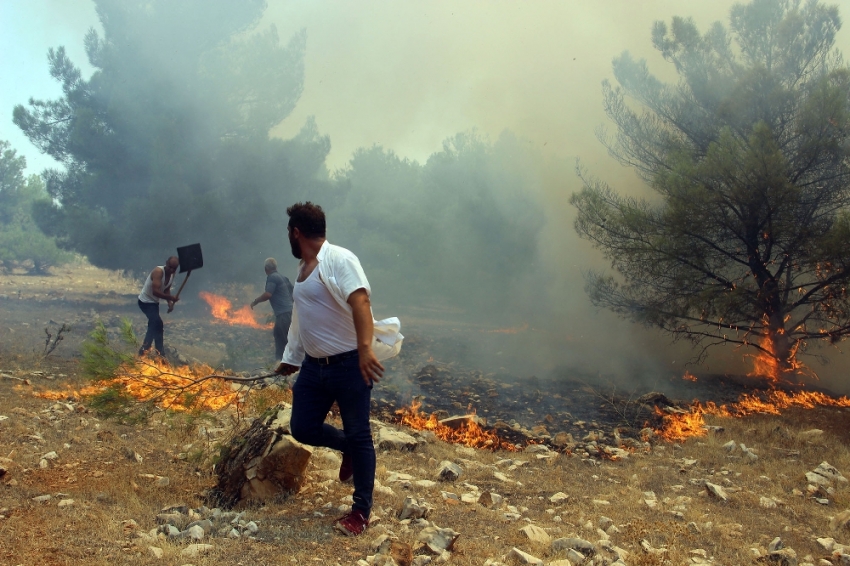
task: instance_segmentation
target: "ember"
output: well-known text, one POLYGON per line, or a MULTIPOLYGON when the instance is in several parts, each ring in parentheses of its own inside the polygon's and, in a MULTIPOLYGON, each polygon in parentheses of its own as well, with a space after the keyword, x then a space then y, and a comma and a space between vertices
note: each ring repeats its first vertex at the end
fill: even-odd
POLYGON ((216 411, 242 402, 242 393, 231 388, 229 383, 218 379, 207 379, 216 372, 210 367, 204 364, 189 366, 171 367, 165 362, 148 358, 142 358, 132 363, 120 366, 113 378, 84 387, 78 390, 68 389, 64 391, 53 390, 33 393, 38 397, 54 400, 59 400, 71 397, 91 397, 99 394, 110 388, 117 388, 136 399, 145 402, 154 402, 158 407, 178 411, 216 411))
POLYGON ((233 325, 239 325, 262 329, 269 329, 273 327, 273 324, 261 324, 257 322, 253 311, 250 306, 246 305, 237 310, 232 311, 232 303, 225 297, 207 292, 200 292, 200 297, 209 304, 214 318, 218 321, 224 322, 233 325))
POLYGON ((795 407, 811 409, 818 406, 841 407, 850 407, 850 399, 846 396, 835 398, 819 392, 806 392, 788 393, 778 390, 771 390, 762 396, 751 394, 742 394, 738 402, 719 406, 710 401, 704 405, 697 401, 693 403, 687 411, 681 410, 664 411, 656 407, 655 411, 662 421, 662 427, 656 431, 659 436, 669 441, 679 441, 695 436, 702 436, 707 433, 704 420, 705 415, 724 417, 742 417, 755 414, 767 414, 778 415, 784 409, 795 407))
POLYGON ((476 448, 485 448, 494 450, 518 451, 519 447, 501 438, 494 432, 483 429, 475 421, 470 419, 463 423, 457 428, 453 428, 441 423, 434 414, 426 417, 418 411, 422 404, 418 401, 413 401, 410 407, 406 407, 396 411, 397 422, 416 430, 427 430, 432 432, 439 438, 450 443, 457 443, 476 448))

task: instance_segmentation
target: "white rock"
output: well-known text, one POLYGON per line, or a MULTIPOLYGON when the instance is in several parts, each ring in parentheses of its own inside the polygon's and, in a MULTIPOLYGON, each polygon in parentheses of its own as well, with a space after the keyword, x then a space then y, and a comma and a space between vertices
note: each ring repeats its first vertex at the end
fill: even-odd
POLYGON ((195 558, 211 550, 215 547, 210 544, 190 544, 180 552, 181 556, 188 558, 195 558))
POLYGON ((387 450, 410 451, 414 450, 418 444, 417 440, 409 434, 386 427, 381 427, 378 433, 377 444, 380 449, 387 450))
POLYGON ((705 486, 707 491, 710 496, 714 498, 724 502, 728 501, 728 496, 723 488, 719 485, 708 482, 706 482, 705 486))
POLYGON ((534 525, 526 525, 519 530, 525 534, 530 541, 536 543, 549 544, 551 541, 551 537, 546 531, 539 527, 534 525))
POLYGON ((843 483, 848 483, 848 481, 835 467, 824 461, 813 471, 817 474, 836 482, 843 483))
POLYGON ((569 499, 569 495, 562 492, 558 492, 551 496, 548 500, 554 504, 559 504, 564 502, 569 499))
POLYGON ((155 558, 160 560, 163 556, 163 549, 158 547, 150 546, 148 546, 148 550, 151 555, 155 558))
POLYGON ((817 486, 821 486, 828 487, 832 485, 832 481, 828 478, 820 474, 813 471, 809 471, 811 472, 806 472, 805 477, 808 482, 817 486))
POLYGON ((66 507, 73 506, 75 502, 74 499, 62 499, 58 504, 59 509, 60 508, 64 508, 66 507))
POLYGON ((450 551, 460 534, 452 529, 433 526, 434 527, 427 527, 421 531, 417 537, 418 541, 424 542, 427 547, 435 554, 440 555, 445 551, 450 551))
POLYGON ((185 534, 188 538, 196 540, 202 540, 205 535, 204 529, 200 525, 195 525, 188 528, 185 532, 185 534))
POLYGON ((515 547, 513 547, 508 556, 514 558, 522 564, 527 564, 535 566, 544 566, 544 562, 542 560, 515 547))
POLYGON ((454 481, 458 479, 462 472, 462 468, 453 462, 444 459, 440 464, 437 473, 438 478, 443 481, 454 481))

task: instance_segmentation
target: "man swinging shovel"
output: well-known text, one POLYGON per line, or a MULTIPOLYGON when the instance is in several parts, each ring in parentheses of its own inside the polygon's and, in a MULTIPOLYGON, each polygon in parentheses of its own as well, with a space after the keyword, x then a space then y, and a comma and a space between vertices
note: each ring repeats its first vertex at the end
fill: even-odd
MULTIPOLYGON (((174 299, 178 299, 192 271, 203 267, 203 258, 200 243, 190 245, 177 248, 180 273, 187 273, 174 299)), ((173 312, 175 301, 169 303, 168 313, 173 312)))

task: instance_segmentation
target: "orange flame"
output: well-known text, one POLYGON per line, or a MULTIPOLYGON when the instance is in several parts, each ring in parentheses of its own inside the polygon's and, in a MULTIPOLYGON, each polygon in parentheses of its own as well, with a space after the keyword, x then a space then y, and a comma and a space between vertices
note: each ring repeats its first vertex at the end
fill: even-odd
POLYGON ((426 417, 419 412, 421 402, 414 400, 411 406, 396 411, 400 423, 416 430, 427 430, 432 432, 439 438, 447 442, 460 444, 477 448, 487 448, 493 450, 519 451, 519 447, 499 437, 496 433, 482 429, 472 418, 468 420, 456 429, 440 423, 435 414, 426 417))
POLYGON ((766 414, 779 415, 783 409, 794 407, 810 409, 818 406, 839 407, 850 407, 850 399, 846 396, 835 398, 819 392, 804 391, 791 393, 772 389, 763 396, 752 394, 742 394, 736 403, 718 406, 711 401, 703 405, 697 400, 687 410, 675 409, 665 411, 656 407, 655 411, 662 421, 662 427, 655 432, 662 438, 669 441, 680 441, 688 438, 708 434, 705 426, 704 415, 723 417, 742 417, 755 414, 766 414))
MULTIPOLYGON (((796 374, 803 375, 817 379, 817 375, 796 358, 800 342, 794 343, 791 347, 786 360, 787 367, 782 367, 777 357, 774 336, 767 330, 768 322, 766 318, 763 322, 765 330, 760 343, 761 350, 756 355, 750 354, 744 356, 753 358, 753 371, 747 374, 750 377, 765 377, 771 381, 778 382, 784 377, 796 374)), ((780 329, 779 334, 784 333, 780 329)))
POLYGON ((217 411, 232 405, 239 405, 243 399, 242 393, 232 389, 229 383, 219 379, 211 379, 195 384, 198 379, 217 373, 212 368, 204 364, 189 366, 172 367, 166 362, 146 357, 119 367, 114 378, 103 381, 78 389, 55 390, 39 392, 33 392, 35 396, 46 399, 59 400, 71 397, 81 398, 95 396, 110 388, 116 388, 141 401, 150 401, 162 408, 178 411, 217 411))
POLYGON ((685 373, 681 379, 693 382, 699 381, 698 380, 698 378, 694 375, 689 372, 690 371, 685 371, 685 373))
POLYGON ((248 326, 253 328, 268 329, 273 328, 272 324, 263 325, 258 323, 255 318, 254 313, 250 306, 246 305, 237 310, 231 312, 232 304, 227 298, 207 292, 202 291, 199 295, 203 300, 209 304, 213 317, 219 321, 225 322, 231 325, 239 325, 248 326))

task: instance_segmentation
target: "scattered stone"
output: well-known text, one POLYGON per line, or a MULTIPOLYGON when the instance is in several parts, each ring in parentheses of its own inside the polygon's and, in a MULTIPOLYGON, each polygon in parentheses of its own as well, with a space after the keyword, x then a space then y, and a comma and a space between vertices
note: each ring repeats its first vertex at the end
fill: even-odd
POLYGON ((377 444, 380 449, 386 450, 409 451, 413 451, 418 445, 417 439, 406 433, 387 427, 383 427, 379 429, 377 437, 377 444))
POLYGON ((813 472, 831 481, 842 483, 848 483, 848 481, 835 467, 824 461, 817 466, 813 472))
POLYGON ((540 559, 517 548, 513 547, 508 556, 514 558, 522 564, 526 564, 536 566, 544 566, 544 562, 540 559))
POLYGON ((182 557, 190 558, 194 558, 199 556, 213 549, 213 545, 209 544, 190 544, 180 552, 182 557))
POLYGON ((551 541, 551 536, 546 531, 539 527, 534 525, 527 525, 519 530, 526 535, 526 536, 531 542, 536 543, 549 544, 551 541))
POLYGON ((581 553, 584 557, 589 558, 596 554, 596 548, 590 541, 575 537, 568 537, 564 538, 560 538, 553 541, 551 546, 554 551, 565 551, 572 549, 581 553))
POLYGON ((408 497, 403 502, 401 511, 399 513, 399 520, 426 518, 434 510, 425 500, 408 497))
POLYGON ((442 481, 456 481, 462 473, 462 468, 456 464, 447 460, 443 460, 440 464, 437 473, 437 477, 442 481))
POLYGON ((549 498, 549 501, 554 504, 559 504, 564 502, 569 499, 569 495, 562 492, 557 492, 549 498))
POLYGON ((427 548, 432 554, 440 555, 445 551, 451 551, 455 542, 461 534, 449 528, 442 528, 435 526, 430 526, 422 530, 417 537, 417 541, 424 543, 424 548, 427 548))
POLYGON ((714 498, 723 502, 728 501, 728 496, 723 487, 706 481, 705 486, 706 490, 710 496, 714 498))

